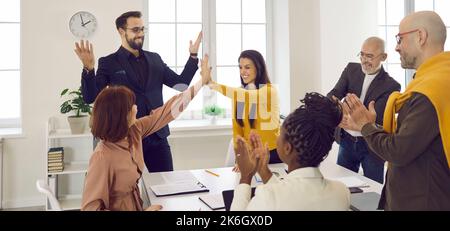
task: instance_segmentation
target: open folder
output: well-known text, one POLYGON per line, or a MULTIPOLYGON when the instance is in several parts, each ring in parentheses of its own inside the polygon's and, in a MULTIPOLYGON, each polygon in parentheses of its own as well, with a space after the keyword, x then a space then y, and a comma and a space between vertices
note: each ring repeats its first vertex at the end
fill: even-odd
POLYGON ((197 179, 190 171, 178 171, 174 172, 166 172, 156 173, 150 174, 150 188, 154 193, 157 197, 191 193, 202 192, 207 192, 210 190, 200 182, 197 179))

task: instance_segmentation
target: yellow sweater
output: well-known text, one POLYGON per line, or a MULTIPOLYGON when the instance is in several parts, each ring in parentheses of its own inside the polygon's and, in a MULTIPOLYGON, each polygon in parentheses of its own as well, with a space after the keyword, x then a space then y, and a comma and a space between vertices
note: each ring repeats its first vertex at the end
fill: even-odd
POLYGON ((232 99, 232 111, 233 137, 235 148, 236 146, 236 139, 238 135, 249 141, 249 133, 253 130, 260 135, 263 143, 267 143, 270 150, 276 149, 276 142, 280 132, 279 107, 279 100, 276 88, 269 84, 256 90, 248 90, 241 88, 230 87, 213 82, 209 86, 214 90, 219 92, 225 96, 232 99), (237 120, 236 115, 237 105, 241 108, 243 104, 243 110, 237 110, 240 112, 237 119, 242 118, 243 126, 242 128, 237 120), (254 123, 254 127, 252 130, 249 118, 250 115, 253 115, 251 119, 255 119, 254 123))
POLYGON ((437 113, 441 138, 449 167, 450 167, 450 52, 444 52, 430 58, 423 63, 417 70, 414 80, 411 81, 403 94, 396 92, 392 93, 388 99, 384 115, 384 130, 389 133, 393 133, 396 131, 397 125, 395 114, 399 111, 405 102, 411 97, 414 92, 423 94, 431 101, 437 113))

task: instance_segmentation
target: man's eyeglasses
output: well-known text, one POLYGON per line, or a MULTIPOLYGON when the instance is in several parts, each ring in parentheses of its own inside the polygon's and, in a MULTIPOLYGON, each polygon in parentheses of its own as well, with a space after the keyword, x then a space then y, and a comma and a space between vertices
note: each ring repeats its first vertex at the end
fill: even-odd
POLYGON ((146 33, 148 29, 144 27, 135 27, 131 28, 124 28, 131 31, 136 34, 138 34, 140 32, 146 33))
POLYGON ((402 40, 402 36, 412 33, 419 31, 419 29, 414 29, 416 30, 406 31, 408 32, 399 33, 395 36, 397 43, 397 45, 400 45, 402 40))
POLYGON ((366 59, 366 60, 371 61, 379 57, 385 53, 381 53, 377 55, 371 54, 369 53, 359 52, 357 55, 361 60, 366 59))

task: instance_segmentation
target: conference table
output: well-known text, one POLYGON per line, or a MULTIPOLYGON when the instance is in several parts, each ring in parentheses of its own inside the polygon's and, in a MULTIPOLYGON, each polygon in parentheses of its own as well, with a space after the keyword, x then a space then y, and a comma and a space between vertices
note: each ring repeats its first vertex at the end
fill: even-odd
MULTIPOLYGON (((209 189, 209 192, 204 192, 184 194, 168 196, 163 196, 157 197, 151 189, 150 189, 152 174, 161 174, 159 173, 149 173, 148 171, 144 171, 141 183, 142 197, 144 201, 144 205, 155 204, 159 204, 163 206, 163 211, 212 211, 208 206, 199 199, 200 196, 209 194, 222 195, 222 191, 234 189, 239 183, 240 177, 239 173, 233 172, 231 167, 226 167, 224 168, 198 169, 194 170, 188 170, 204 185, 209 189)), ((324 177, 328 179, 345 178, 356 178, 366 183, 368 187, 360 187, 365 192, 375 192, 380 194, 382 189, 382 184, 365 177, 364 176, 346 169, 329 160, 324 160, 319 167, 324 177)), ((269 168, 274 169, 278 169, 282 168, 287 169, 287 166, 283 163, 278 164, 273 164, 269 165, 269 168)), ((262 183, 258 183, 254 176, 252 182, 252 187, 262 183)), ((187 171, 185 170, 179 170, 178 172, 183 171, 187 171)))

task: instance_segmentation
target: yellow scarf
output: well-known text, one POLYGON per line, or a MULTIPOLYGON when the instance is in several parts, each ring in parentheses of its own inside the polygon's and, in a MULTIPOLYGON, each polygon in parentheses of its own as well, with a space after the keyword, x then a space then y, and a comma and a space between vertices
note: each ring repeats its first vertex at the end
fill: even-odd
POLYGON ((440 133, 449 168, 450 168, 450 52, 443 52, 425 61, 418 69, 414 78, 407 87, 404 93, 395 92, 391 94, 387 102, 384 114, 383 126, 385 131, 389 133, 394 133, 397 127, 396 114, 407 100, 411 97, 414 92, 420 93, 426 96, 432 103, 437 113, 439 123, 440 133))

